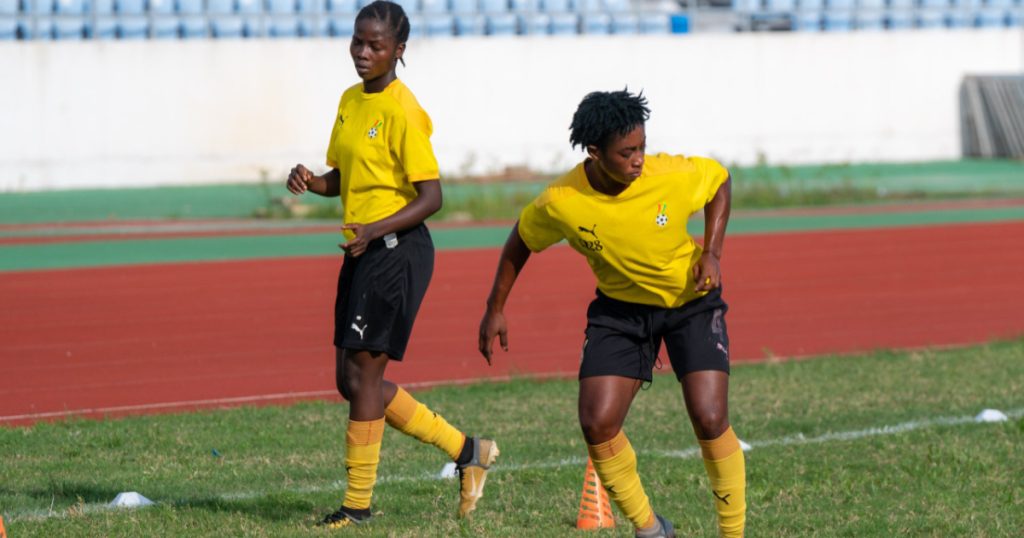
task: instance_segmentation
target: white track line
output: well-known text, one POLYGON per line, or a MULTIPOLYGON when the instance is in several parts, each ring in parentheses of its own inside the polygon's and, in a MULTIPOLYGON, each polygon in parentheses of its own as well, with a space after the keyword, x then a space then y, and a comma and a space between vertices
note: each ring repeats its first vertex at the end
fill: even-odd
MULTIPOLYGON (((953 417, 938 417, 858 430, 828 433, 813 437, 806 437, 801 434, 759 441, 747 441, 751 449, 759 448, 848 441, 880 436, 893 435, 939 426, 957 426, 976 423, 974 416, 957 416, 953 417)), ((335 481, 321 486, 311 486, 273 491, 239 492, 217 495, 201 500, 243 501, 280 493, 311 494, 343 490, 346 481, 335 481)), ((570 466, 577 467, 585 464, 586 460, 580 456, 532 463, 500 464, 492 472, 516 472, 527 470, 549 469, 570 466)), ((8 521, 19 520, 43 520, 55 517, 67 517, 70 509, 54 510, 10 511, 2 514, 8 521)), ((419 474, 385 476, 379 477, 377 483, 424 482, 442 480, 435 472, 424 472, 419 474)), ((640 455, 678 459, 690 459, 698 457, 701 452, 697 447, 683 450, 655 451, 641 451, 640 455)), ((111 509, 104 503, 91 503, 73 507, 75 512, 91 513, 111 509)), ((1009 419, 1024 418, 1024 407, 1004 412, 1009 419)), ((160 504, 188 506, 195 499, 160 501, 160 504)))
MULTIPOLYGON (((340 398, 336 389, 316 391, 295 392, 207 399, 189 400, 107 407, 87 408, 47 412, 0 416, 0 423, 19 421, 32 421, 56 418, 67 418, 78 416, 126 415, 148 411, 156 411, 182 409, 206 409, 278 401, 340 398)), ((529 379, 534 380, 554 378, 567 378, 575 376, 577 372, 554 372, 542 374, 508 375, 491 377, 404 383, 399 384, 406 389, 421 389, 442 386, 459 386, 477 383, 504 382, 516 379, 529 379)))

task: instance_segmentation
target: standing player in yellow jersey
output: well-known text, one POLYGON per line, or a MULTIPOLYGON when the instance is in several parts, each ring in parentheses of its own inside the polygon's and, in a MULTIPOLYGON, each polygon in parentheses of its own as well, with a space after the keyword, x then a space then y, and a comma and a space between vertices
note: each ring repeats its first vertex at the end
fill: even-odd
POLYGON ((397 385, 383 378, 389 360, 402 360, 413 324, 433 271, 434 248, 424 220, 442 207, 438 167, 430 141, 432 122, 408 88, 397 78, 396 68, 405 51, 410 27, 401 5, 379 0, 364 7, 357 15, 350 53, 362 82, 347 89, 341 97, 327 153, 328 172, 318 177, 301 164, 292 169, 287 181, 287 189, 298 196, 308 190, 327 198, 340 196, 344 211, 345 255, 338 282, 335 312, 336 381, 339 392, 350 404, 345 463, 349 480, 341 508, 324 518, 323 525, 339 527, 366 522, 371 516, 370 506, 385 422, 406 434, 444 450, 456 463, 460 476, 459 516, 469 515, 482 495, 487 471, 500 452, 493 441, 466 436, 397 385))
POLYGON ((518 274, 530 256, 564 239, 585 257, 598 280, 597 296, 589 306, 579 377, 579 419, 593 464, 610 496, 635 526, 637 537, 674 537, 672 523, 653 512, 639 477, 635 453, 622 429, 629 407, 642 384, 651 381, 662 340, 682 389, 685 405, 702 450, 723 537, 743 536, 745 517, 745 474, 743 453, 728 420, 729 344, 724 317, 727 307, 721 296, 721 274, 719 265, 730 208, 730 178, 726 169, 712 159, 661 154, 645 155, 645 123, 650 113, 643 96, 622 92, 593 92, 583 99, 573 117, 569 142, 586 150, 588 158, 552 184, 522 212, 503 249, 479 333, 479 350, 490 363, 494 338, 498 335, 502 347, 508 350, 507 329, 503 309, 518 274), (686 219, 703 207, 706 224, 704 249, 696 244, 686 230, 686 219))

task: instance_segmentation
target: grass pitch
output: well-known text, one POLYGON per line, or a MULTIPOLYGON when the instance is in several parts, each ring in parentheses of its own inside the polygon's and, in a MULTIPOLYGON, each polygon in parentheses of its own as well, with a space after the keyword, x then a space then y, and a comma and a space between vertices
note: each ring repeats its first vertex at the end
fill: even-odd
MULTIPOLYGON (((503 451, 473 520, 456 521, 457 484, 435 477, 446 460, 441 452, 389 430, 385 435, 372 523, 357 529, 329 532, 314 526, 315 521, 338 506, 344 489, 343 443, 346 408, 342 403, 312 402, 286 407, 248 408, 100 421, 78 420, 20 428, 0 427, 0 510, 11 538, 38 536, 492 536, 496 537, 631 536, 629 525, 617 512, 618 529, 590 533, 574 530, 586 452, 575 418, 576 381, 518 381, 426 390, 415 395, 466 431, 496 437, 503 451), (121 491, 137 491, 158 503, 148 508, 111 510, 102 507, 121 491)), ((754 446, 748 453, 748 536, 1020 536, 1024 519, 1024 339, 971 348, 818 359, 735 366, 731 381, 731 419, 740 438, 754 446), (984 408, 1000 409, 1012 416, 1008 422, 980 424, 970 419, 984 408)), ((680 536, 715 536, 715 520, 706 478, 673 376, 660 375, 635 403, 625 428, 639 454, 640 472, 656 510, 674 521, 680 536)))

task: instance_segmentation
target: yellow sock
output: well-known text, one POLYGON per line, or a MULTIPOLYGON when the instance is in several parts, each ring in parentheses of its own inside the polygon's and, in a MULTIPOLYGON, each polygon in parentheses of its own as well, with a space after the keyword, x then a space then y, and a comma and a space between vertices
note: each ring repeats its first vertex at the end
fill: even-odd
POLYGON ((609 495, 628 519, 638 528, 648 528, 656 523, 655 517, 638 475, 636 454, 624 433, 621 429, 611 440, 597 445, 588 445, 588 450, 596 471, 609 495))
POLYGON ((395 396, 385 409, 385 417, 388 424, 402 432, 423 442, 436 446, 448 454, 453 461, 458 459, 466 438, 464 434, 449 424, 444 418, 428 409, 425 405, 417 401, 404 389, 398 387, 395 396))
POLYGON ((383 418, 378 420, 368 421, 349 421, 346 437, 346 453, 345 462, 348 473, 348 482, 343 503, 345 507, 356 509, 369 509, 373 488, 375 484, 381 444, 385 422, 383 418))
POLYGON ((746 507, 745 498, 745 459, 736 436, 731 427, 718 438, 711 440, 699 440, 706 470, 710 480, 712 490, 715 500, 714 504, 719 518, 720 535, 725 538, 742 537, 744 532, 746 507))

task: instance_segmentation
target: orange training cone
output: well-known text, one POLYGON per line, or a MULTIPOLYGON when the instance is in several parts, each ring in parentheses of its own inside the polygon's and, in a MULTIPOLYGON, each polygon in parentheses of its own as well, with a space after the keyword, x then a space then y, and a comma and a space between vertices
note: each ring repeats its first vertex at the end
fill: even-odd
POLYGON ((6 532, 4 527, 3 520, 2 516, 0 516, 0 538, 7 538, 6 532))
POLYGON ((592 461, 588 457, 576 527, 580 529, 615 528, 615 522, 611 510, 610 502, 607 493, 595 471, 592 461))

